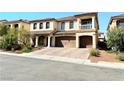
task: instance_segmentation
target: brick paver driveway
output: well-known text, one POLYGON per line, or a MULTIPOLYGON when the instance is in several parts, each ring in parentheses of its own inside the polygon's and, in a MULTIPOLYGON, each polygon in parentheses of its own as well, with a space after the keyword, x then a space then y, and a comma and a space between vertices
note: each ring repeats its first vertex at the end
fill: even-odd
POLYGON ((73 48, 43 48, 43 49, 33 52, 33 54, 40 55, 45 55, 56 56, 63 57, 76 58, 80 58, 87 59, 89 56, 89 49, 85 48, 79 48, 81 49, 73 48))

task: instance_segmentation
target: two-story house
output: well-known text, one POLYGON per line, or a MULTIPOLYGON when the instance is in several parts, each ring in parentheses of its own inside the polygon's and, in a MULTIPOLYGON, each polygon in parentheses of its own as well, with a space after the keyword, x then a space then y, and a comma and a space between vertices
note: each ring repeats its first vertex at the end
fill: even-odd
POLYGON ((124 26, 124 14, 120 14, 122 15, 112 16, 109 22, 107 30, 112 31, 113 28, 118 27, 124 26))
POLYGON ((93 13, 85 13, 72 16, 60 18, 59 19, 51 18, 41 19, 28 21, 30 22, 30 30, 32 37, 33 40, 31 41, 34 41, 35 47, 37 47, 41 45, 49 47, 61 47, 78 48, 95 48, 97 47, 98 37, 98 29, 99 29, 97 13, 95 12, 91 12, 93 13))
POLYGON ((3 23, 11 28, 24 29, 31 32, 31 37, 30 42, 34 44, 36 48, 37 47, 41 46, 50 47, 60 47, 77 48, 95 48, 97 47, 98 37, 98 29, 99 29, 97 13, 95 12, 91 12, 93 13, 84 13, 76 15, 60 18, 57 19, 53 18, 38 19, 29 21, 21 19, 19 20, 8 21, 6 20, 1 20, 0 23, 3 23))

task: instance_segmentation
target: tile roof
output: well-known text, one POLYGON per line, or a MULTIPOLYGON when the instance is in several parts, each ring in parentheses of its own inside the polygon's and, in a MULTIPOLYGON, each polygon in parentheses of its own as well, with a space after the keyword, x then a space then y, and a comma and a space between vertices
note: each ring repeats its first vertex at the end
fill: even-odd
POLYGON ((67 16, 69 17, 58 18, 57 21, 70 21, 75 19, 75 17, 73 16, 67 16))
POLYGON ((8 21, 5 23, 15 23, 22 22, 29 23, 29 21, 28 20, 21 19, 17 20, 8 21))
POLYGON ((37 22, 44 21, 48 21, 57 20, 54 18, 45 18, 43 19, 39 19, 28 21, 31 22, 37 22))

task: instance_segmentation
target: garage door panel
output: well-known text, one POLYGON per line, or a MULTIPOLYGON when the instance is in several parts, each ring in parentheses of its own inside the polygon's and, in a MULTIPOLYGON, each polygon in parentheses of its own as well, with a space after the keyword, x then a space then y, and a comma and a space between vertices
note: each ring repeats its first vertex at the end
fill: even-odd
POLYGON ((75 47, 76 45, 75 46, 76 42, 75 44, 76 40, 75 41, 76 38, 75 37, 65 36, 67 37, 63 36, 65 37, 56 37, 56 45, 55 43, 56 47, 75 47))
POLYGON ((92 48, 92 37, 90 36, 81 36, 80 39, 80 48, 92 48))

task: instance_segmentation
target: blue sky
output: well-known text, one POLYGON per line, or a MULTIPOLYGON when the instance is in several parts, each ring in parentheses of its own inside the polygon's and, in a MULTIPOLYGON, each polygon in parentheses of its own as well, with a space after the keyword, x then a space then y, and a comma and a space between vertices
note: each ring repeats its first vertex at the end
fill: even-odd
MULTIPOLYGON (((5 19, 9 20, 24 19, 32 20, 33 19, 48 18, 52 17, 53 18, 58 18, 62 17, 69 16, 76 14, 79 14, 79 12, 0 12, 0 20, 5 19)), ((121 12, 100 12, 98 13, 99 25, 99 29, 100 27, 99 31, 102 32, 106 32, 107 27, 111 16, 119 15, 120 14, 124 14, 121 12)))

